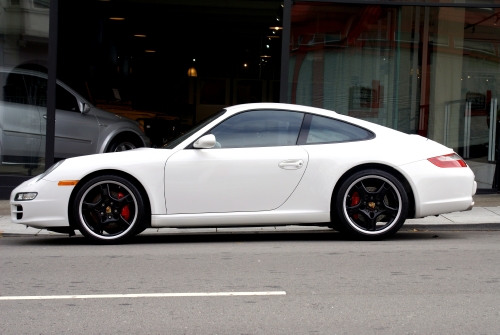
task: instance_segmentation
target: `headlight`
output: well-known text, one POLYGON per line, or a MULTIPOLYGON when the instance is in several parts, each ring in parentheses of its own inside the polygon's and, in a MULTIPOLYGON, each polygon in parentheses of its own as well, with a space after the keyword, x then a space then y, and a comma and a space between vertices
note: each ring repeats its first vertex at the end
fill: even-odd
MULTIPOLYGON (((66 160, 62 160, 54 164, 48 169, 43 173, 34 178, 32 182, 29 183, 30 185, 37 182, 45 177, 53 171, 65 161, 66 160)), ((17 198, 17 195, 16 196, 17 198)))
POLYGON ((18 201, 25 201, 32 200, 37 196, 37 192, 25 192, 23 193, 17 193, 15 197, 15 200, 18 201))

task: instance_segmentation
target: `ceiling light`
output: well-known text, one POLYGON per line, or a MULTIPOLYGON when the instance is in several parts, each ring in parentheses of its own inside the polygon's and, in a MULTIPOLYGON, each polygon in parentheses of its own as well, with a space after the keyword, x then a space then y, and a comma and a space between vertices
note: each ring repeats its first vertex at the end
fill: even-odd
POLYGON ((188 73, 187 73, 189 77, 197 77, 197 72, 195 68, 193 67, 192 67, 188 69, 188 73))
POLYGON ((269 29, 276 30, 277 31, 278 30, 282 30, 283 28, 279 26, 271 26, 273 27, 269 27, 269 29))
POLYGON ((261 58, 271 58, 271 56, 269 55, 262 55, 261 58))
POLYGON ((145 50, 146 53, 154 53, 157 51, 153 50, 145 50))
POLYGON ((116 21, 121 21, 125 20, 125 18, 119 17, 111 17, 108 19, 116 21))
POLYGON ((147 36, 143 34, 136 34, 133 36, 138 37, 144 38, 147 36))

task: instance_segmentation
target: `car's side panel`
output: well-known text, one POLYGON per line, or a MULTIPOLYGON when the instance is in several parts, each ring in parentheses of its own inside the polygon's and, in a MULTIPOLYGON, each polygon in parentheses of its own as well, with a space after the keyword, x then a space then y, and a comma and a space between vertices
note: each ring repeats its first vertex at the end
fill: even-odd
POLYGON ((369 163, 377 163, 388 164, 388 162, 383 162, 369 151, 377 144, 373 139, 368 141, 353 142, 330 144, 306 145, 302 146, 308 153, 310 158, 307 170, 300 184, 290 198, 278 209, 283 211, 296 210, 305 210, 324 213, 322 221, 329 220, 332 193, 338 180, 350 169, 359 165, 369 163))
POLYGON ((26 159, 32 158, 36 158, 40 156, 41 143, 40 124, 40 115, 36 106, 31 105, 24 103, 20 103, 4 102, 0 101, 0 139, 2 159, 4 163, 19 163, 26 162, 26 159))
MULTIPOLYGON (((64 158, 92 154, 96 153, 97 141, 99 133, 98 125, 96 117, 92 114, 84 114, 77 111, 56 110, 55 133, 55 146, 54 150, 57 158, 64 158)), ((42 127, 45 140, 46 120, 43 119, 42 127)), ((39 107, 42 114, 46 116, 47 112, 45 107, 39 107)))
POLYGON ((307 152, 298 146, 283 146, 283 147, 196 149, 186 149, 175 153, 168 159, 165 169, 165 193, 167 214, 185 214, 208 213, 266 211, 277 208, 285 202, 299 183, 307 167, 308 159, 307 152), (300 165, 294 166, 294 162, 300 165))
POLYGON ((392 141, 387 141, 382 137, 365 141, 329 144, 307 145, 301 146, 309 153, 309 161, 308 168, 300 184, 286 203, 281 206, 279 210, 307 210, 320 211, 329 216, 332 193, 339 179, 351 169, 364 164, 378 164, 390 167, 402 173, 408 179, 414 190, 415 186, 411 180, 413 175, 409 173, 403 173, 400 166, 413 160, 418 162, 424 161, 430 164, 426 159, 435 156, 450 153, 451 150, 434 142, 401 134, 400 144, 397 137, 392 141), (380 150, 381 146, 388 150, 380 150))

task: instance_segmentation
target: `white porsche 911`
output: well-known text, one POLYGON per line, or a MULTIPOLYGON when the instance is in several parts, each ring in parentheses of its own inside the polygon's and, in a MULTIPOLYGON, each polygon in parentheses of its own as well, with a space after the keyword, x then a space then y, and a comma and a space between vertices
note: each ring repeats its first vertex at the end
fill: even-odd
POLYGON ((385 238, 397 232, 407 218, 416 218, 471 209, 476 188, 473 172, 453 150, 421 136, 405 134, 388 128, 326 110, 296 105, 261 103, 229 107, 199 124, 161 149, 144 148, 121 152, 77 157, 58 162, 44 173, 21 184, 11 193, 12 222, 71 235, 76 228, 85 236, 99 243, 113 243, 125 240, 149 228, 172 227, 216 227, 298 225, 312 225, 327 226, 358 238, 369 239, 385 238))

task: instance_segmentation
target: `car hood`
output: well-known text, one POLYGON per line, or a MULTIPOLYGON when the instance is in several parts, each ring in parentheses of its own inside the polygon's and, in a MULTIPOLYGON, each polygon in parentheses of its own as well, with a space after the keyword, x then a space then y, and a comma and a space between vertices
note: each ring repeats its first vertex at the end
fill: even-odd
POLYGON ((136 125, 139 124, 135 121, 126 117, 122 116, 94 107, 92 111, 97 118, 98 118, 99 122, 104 123, 126 122, 128 122, 136 125))

